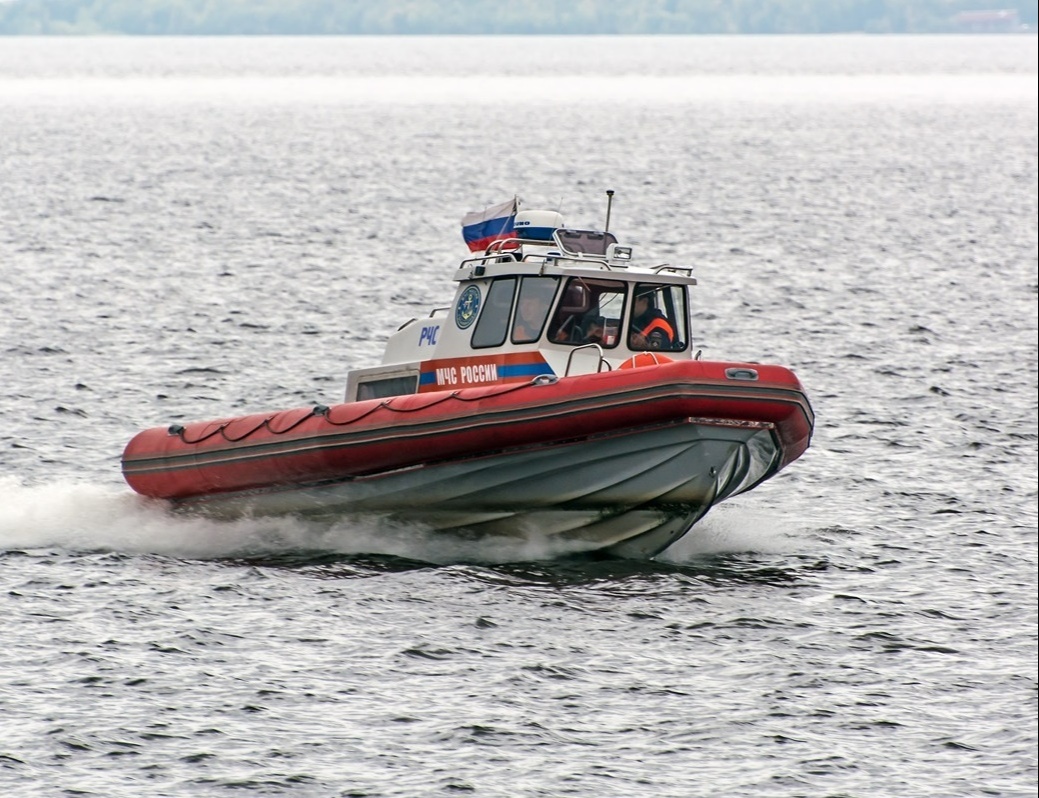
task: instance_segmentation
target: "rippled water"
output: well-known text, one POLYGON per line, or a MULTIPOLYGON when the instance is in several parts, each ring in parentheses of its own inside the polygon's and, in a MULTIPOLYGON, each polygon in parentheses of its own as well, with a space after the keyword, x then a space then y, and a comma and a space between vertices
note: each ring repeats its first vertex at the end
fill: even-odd
POLYGON ((789 39, 505 39, 5 40, 0 43, 0 375, 0 570, 4 645, 0 647, 0 786, 4 795, 195 796, 240 793, 319 796, 1034 796, 1037 776, 1037 74, 1035 37, 789 39), (606 187, 617 191, 611 227, 647 257, 697 266, 697 343, 707 357, 778 362, 794 367, 810 392, 819 422, 811 450, 772 482, 718 509, 659 563, 558 561, 543 549, 443 540, 412 527, 385 533, 354 523, 321 530, 295 520, 216 523, 170 513, 127 492, 118 473, 120 447, 142 426, 339 399, 348 367, 376 363, 384 337, 402 321, 450 299, 462 212, 518 193, 530 204, 558 205, 572 225, 601 222, 606 187))

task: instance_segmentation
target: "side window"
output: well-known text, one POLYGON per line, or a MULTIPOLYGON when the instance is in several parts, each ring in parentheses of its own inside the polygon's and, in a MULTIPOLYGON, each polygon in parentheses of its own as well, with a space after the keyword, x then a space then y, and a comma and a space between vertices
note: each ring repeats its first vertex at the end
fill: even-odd
POLYGON ((558 284, 558 277, 522 277, 512 331, 512 342, 517 343, 529 343, 537 340, 540 336, 555 296, 558 284))
POLYGON ((567 253, 574 254, 589 254, 605 256, 610 245, 617 243, 617 237, 612 233, 587 230, 559 229, 555 232, 562 246, 567 253))
POLYGON ((555 343, 573 345, 595 343, 605 348, 611 348, 618 345, 620 338, 619 333, 625 302, 625 284, 619 281, 576 278, 568 280, 557 310, 550 325, 550 339, 555 343))
POLYGON ((357 401, 376 398, 383 398, 416 393, 418 381, 417 376, 397 376, 360 382, 357 387, 357 401))
POLYGON ((634 350, 651 350, 674 351, 684 350, 688 345, 686 301, 685 286, 640 283, 634 289, 628 339, 629 347, 634 350))
POLYGON ((470 344, 475 348, 482 348, 502 345, 506 340, 511 310, 517 282, 515 277, 493 280, 488 291, 485 305, 477 321, 470 344))

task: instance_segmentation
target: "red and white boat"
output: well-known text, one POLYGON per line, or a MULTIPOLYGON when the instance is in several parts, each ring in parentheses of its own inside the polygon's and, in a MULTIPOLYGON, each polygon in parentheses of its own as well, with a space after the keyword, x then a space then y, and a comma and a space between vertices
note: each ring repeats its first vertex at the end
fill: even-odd
POLYGON ((799 457, 809 445, 815 418, 799 380, 784 366, 700 360, 690 343, 689 288, 697 283, 687 266, 638 267, 610 231, 567 229, 556 212, 519 211, 515 200, 462 220, 473 253, 456 270, 457 292, 452 306, 405 323, 388 341, 382 364, 348 373, 346 402, 144 430, 128 443, 121 463, 126 480, 136 492, 219 517, 293 513, 313 517, 372 516, 420 523, 423 528, 473 534, 555 540, 560 549, 638 558, 652 557, 684 535, 715 503, 753 488, 799 457))

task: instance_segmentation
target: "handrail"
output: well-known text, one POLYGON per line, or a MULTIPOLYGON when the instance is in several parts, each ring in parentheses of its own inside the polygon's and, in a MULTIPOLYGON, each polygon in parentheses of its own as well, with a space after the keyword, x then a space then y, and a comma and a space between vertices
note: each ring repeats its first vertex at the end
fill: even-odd
MULTIPOLYGON (((432 318, 439 312, 443 312, 445 313, 451 310, 451 307, 433 307, 429 313, 428 318, 432 318)), ((399 331, 416 321, 416 318, 411 318, 400 325, 397 329, 399 331)))
MULTIPOLYGON (((561 268, 578 267, 592 268, 610 272, 618 272, 629 273, 637 276, 638 272, 630 270, 628 265, 615 265, 603 256, 586 254, 580 255, 557 252, 529 252, 525 253, 521 250, 502 250, 476 255, 463 259, 457 268, 476 267, 489 263, 539 263, 543 265, 554 264, 561 268)), ((669 273, 695 282, 693 275, 693 267, 675 266, 666 263, 646 269, 656 274, 669 273)))
POLYGON ((486 247, 485 254, 500 253, 504 253, 504 246, 507 244, 514 244, 516 249, 522 247, 523 240, 516 237, 494 240, 486 247))
POLYGON ((517 257, 515 252, 507 251, 488 254, 482 254, 463 259, 460 263, 459 268, 463 268, 467 265, 473 264, 484 263, 488 261, 500 262, 502 258, 510 258, 517 263, 520 259, 517 257))
POLYGON ((581 350, 590 349, 596 350, 598 357, 598 363, 596 373, 601 373, 603 365, 607 366, 607 370, 612 370, 612 367, 604 357, 603 349, 598 343, 591 342, 574 348, 569 352, 564 376, 570 376, 573 355, 581 350))
POLYGON ((524 256, 524 262, 534 262, 540 260, 543 264, 551 262, 564 268, 573 265, 598 268, 610 271, 622 270, 627 271, 627 266, 616 266, 610 263, 604 256, 594 255, 579 256, 569 253, 561 253, 557 252, 545 253, 533 252, 524 256))
POLYGON ((689 266, 673 266, 667 263, 652 267, 652 271, 658 274, 666 271, 678 274, 683 273, 687 276, 691 277, 693 272, 693 267, 689 266))
POLYGON ((523 253, 519 251, 498 251, 491 253, 478 255, 463 259, 459 265, 459 270, 469 266, 477 266, 490 262, 494 263, 509 262, 546 263, 553 262, 563 267, 570 265, 577 265, 600 268, 610 271, 625 267, 615 267, 600 256, 588 257, 581 258, 557 253, 523 253))

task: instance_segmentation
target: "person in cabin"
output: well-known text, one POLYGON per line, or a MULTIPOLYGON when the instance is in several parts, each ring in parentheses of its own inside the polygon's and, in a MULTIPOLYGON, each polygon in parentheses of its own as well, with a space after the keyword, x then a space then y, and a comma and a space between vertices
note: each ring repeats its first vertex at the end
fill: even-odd
POLYGON ((591 315, 582 322, 574 323, 576 316, 570 314, 554 333, 550 333, 550 339, 555 343, 570 343, 574 345, 580 345, 590 343, 603 344, 605 330, 603 317, 591 315))
POLYGON ((653 305, 654 290, 650 288, 639 288, 636 293, 632 316, 629 338, 629 348, 639 350, 651 350, 670 349, 675 339, 674 329, 662 312, 653 305))
POLYGON ((602 344, 604 335, 604 326, 601 317, 595 317, 588 320, 584 327, 582 338, 582 343, 591 343, 602 344))
POLYGON ((541 299, 533 295, 520 296, 512 332, 512 341, 519 343, 535 341, 539 336, 545 317, 547 308, 541 299))

